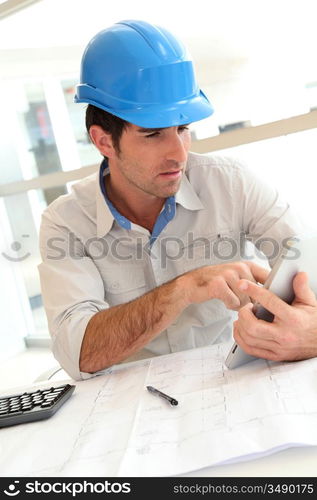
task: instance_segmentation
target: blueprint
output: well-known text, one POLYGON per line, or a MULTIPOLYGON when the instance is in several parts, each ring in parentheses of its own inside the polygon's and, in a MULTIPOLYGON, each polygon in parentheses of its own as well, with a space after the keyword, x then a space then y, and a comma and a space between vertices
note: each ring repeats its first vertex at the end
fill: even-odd
POLYGON ((220 344, 181 352, 128 364, 118 365, 105 374, 76 384, 75 392, 68 402, 50 420, 3 429, 0 435, 0 475, 75 476, 159 476, 176 475, 210 466, 258 457, 292 446, 317 445, 317 359, 288 363, 276 363, 257 360, 234 370, 228 370, 223 363, 231 344, 220 344), (173 407, 166 401, 148 392, 146 385, 151 385, 177 399, 179 404, 173 407))

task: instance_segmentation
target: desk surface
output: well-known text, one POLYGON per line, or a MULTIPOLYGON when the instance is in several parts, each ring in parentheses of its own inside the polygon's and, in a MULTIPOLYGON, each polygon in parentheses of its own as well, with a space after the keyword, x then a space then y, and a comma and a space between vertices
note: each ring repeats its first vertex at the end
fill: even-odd
MULTIPOLYGON (((157 475, 129 473, 129 463, 121 469, 122 451, 127 443, 132 447, 133 441, 130 435, 136 432, 138 422, 136 417, 142 418, 142 411, 150 411, 152 416, 163 409, 157 406, 160 402, 143 390, 148 381, 148 372, 144 380, 145 367, 149 365, 151 361, 141 361, 118 366, 111 374, 76 383, 76 389, 73 395, 53 417, 45 421, 26 424, 1 430, 0 453, 0 475, 5 476, 75 476, 79 477, 100 476, 117 476, 157 475), (142 404, 135 397, 137 384, 142 388, 141 394, 142 404), (113 421, 118 428, 112 427, 113 421)), ((289 448, 264 456, 238 462, 192 469, 192 472, 176 473, 168 473, 169 467, 160 476, 169 475, 179 477, 316 477, 317 446, 289 448)), ((167 370, 172 360, 174 386, 177 387, 175 375, 179 370, 178 363, 184 354, 171 355, 154 358, 150 379, 151 383, 154 375, 163 367, 167 370)), ((37 387, 56 385, 71 381, 65 379, 36 384, 37 387)), ((174 411, 168 408, 166 414, 169 420, 174 411)), ((209 371, 203 370, 205 386, 209 371)), ((289 376, 292 367, 288 366, 287 371, 281 374, 289 376)), ((192 358, 190 365, 191 372, 195 365, 192 358)), ((21 387, 9 393, 30 388, 21 387)), ((198 446, 195 451, 196 455, 203 448, 198 446)), ((193 388, 193 382, 198 388, 197 381, 190 380, 193 388)), ((311 365, 304 364, 307 372, 311 365)), ((168 437, 168 427, 163 434, 168 437)), ((164 417, 160 422, 160 426, 164 425, 164 417)), ((186 363, 190 361, 188 352, 186 363)), ((189 418, 185 411, 183 417, 189 418)), ((184 373, 179 376, 184 380, 184 373)), ((204 388, 206 395, 209 389, 204 388)), ((165 416, 164 411, 159 417, 165 416)))

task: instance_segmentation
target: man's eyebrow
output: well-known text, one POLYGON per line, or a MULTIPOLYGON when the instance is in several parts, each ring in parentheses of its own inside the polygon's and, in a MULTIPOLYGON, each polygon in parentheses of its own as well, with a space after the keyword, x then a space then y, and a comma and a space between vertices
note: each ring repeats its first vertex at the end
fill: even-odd
MULTIPOLYGON (((142 133, 149 133, 164 130, 167 128, 171 128, 169 127, 162 127, 160 128, 139 128, 135 131, 142 133)), ((188 124, 184 124, 182 125, 177 126, 179 127, 184 127, 190 125, 188 124)))
POLYGON ((138 127, 137 132, 144 133, 148 133, 158 131, 164 130, 163 129, 167 127, 162 127, 160 128, 139 128, 138 127))

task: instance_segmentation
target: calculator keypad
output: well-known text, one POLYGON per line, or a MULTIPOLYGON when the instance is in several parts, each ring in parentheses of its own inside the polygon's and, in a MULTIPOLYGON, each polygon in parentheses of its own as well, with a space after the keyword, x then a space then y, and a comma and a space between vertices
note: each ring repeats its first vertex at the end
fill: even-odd
POLYGON ((0 398, 0 427, 46 418, 50 417, 68 398, 72 393, 75 387, 76 386, 66 384, 61 386, 29 392, 25 392, 22 394, 14 395, 0 398))

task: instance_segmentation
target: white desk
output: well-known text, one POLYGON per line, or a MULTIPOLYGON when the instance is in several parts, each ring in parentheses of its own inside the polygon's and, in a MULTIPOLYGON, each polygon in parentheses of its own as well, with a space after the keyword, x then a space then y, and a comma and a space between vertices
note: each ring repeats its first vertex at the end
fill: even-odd
MULTIPOLYGON (((109 448, 115 459, 120 447, 119 443, 116 451, 112 438, 112 429, 107 435, 108 427, 113 418, 118 419, 118 431, 113 439, 123 438, 129 423, 128 415, 114 403, 121 402, 127 411, 135 401, 134 397, 129 401, 132 389, 129 385, 129 373, 134 373, 135 366, 140 368, 140 377, 142 377, 141 368, 144 361, 119 365, 117 380, 122 384, 122 393, 118 394, 118 385, 114 386, 119 397, 110 400, 111 406, 107 402, 110 395, 111 383, 103 384, 109 376, 96 377, 87 381, 77 382, 74 394, 54 416, 46 421, 36 422, 0 430, 0 474, 7 477, 16 476, 75 476, 79 477, 100 476, 115 476, 117 470, 108 456, 94 458, 94 449, 98 450, 100 445, 98 433, 94 432, 93 425, 103 423, 102 432, 106 451, 109 442, 109 448), (92 457, 93 466, 87 468, 87 462, 82 464, 82 469, 78 465, 82 459, 79 455, 92 457), (101 402, 92 415, 91 409, 96 399, 96 393, 101 397, 101 402), (133 371, 124 373, 126 368, 133 371), (103 470, 103 462, 108 465, 103 470), (102 383, 104 393, 100 392, 102 383)), ((315 477, 317 468, 317 446, 290 448, 267 456, 241 462, 202 468, 182 474, 158 474, 179 477, 315 477)), ((64 382, 73 383, 69 380, 54 380, 47 383, 36 384, 36 387, 58 385, 64 382)), ((174 355, 153 358, 166 360, 167 365, 174 355)), ((144 390, 144 398, 156 400, 144 390)), ((145 384, 139 380, 144 389, 145 384)), ((129 473, 121 475, 126 478, 129 473)), ((19 388, 22 392, 26 387, 19 388)), ((141 412, 139 407, 136 412, 141 412)), ((131 428, 135 428, 134 422, 131 428)))

